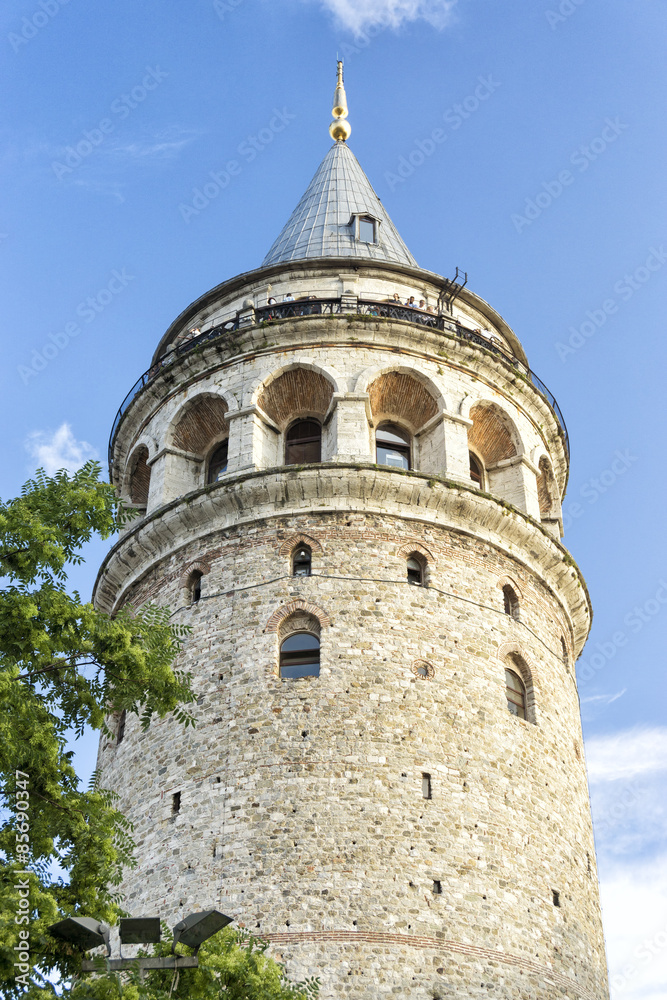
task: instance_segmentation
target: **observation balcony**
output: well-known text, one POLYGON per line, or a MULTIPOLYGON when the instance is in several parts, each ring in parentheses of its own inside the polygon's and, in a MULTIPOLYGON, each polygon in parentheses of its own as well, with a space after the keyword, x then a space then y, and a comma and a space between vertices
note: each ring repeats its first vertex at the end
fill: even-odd
POLYGON ((348 299, 344 296, 336 298, 310 298, 282 302, 238 312, 235 317, 202 332, 192 333, 162 355, 134 384, 122 402, 113 421, 108 448, 109 470, 113 465, 113 452, 116 435, 123 416, 134 398, 180 357, 218 339, 231 339, 240 331, 259 326, 264 327, 283 320, 310 316, 353 315, 391 319, 421 327, 426 327, 460 339, 491 353, 506 363, 530 382, 551 408, 561 431, 566 458, 570 455, 568 432, 561 410, 555 397, 540 378, 521 361, 495 342, 493 336, 488 337, 445 314, 438 314, 389 301, 375 301, 368 299, 348 299))

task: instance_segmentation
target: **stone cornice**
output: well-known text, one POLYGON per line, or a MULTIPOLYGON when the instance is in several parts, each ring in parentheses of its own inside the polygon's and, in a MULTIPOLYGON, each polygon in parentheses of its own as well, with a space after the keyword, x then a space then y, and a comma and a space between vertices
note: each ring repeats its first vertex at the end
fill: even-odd
POLYGON ((576 657, 580 653, 590 628, 592 610, 584 579, 566 549, 540 524, 506 502, 459 483, 415 472, 400 473, 364 463, 326 463, 298 468, 281 467, 242 473, 192 492, 156 510, 136 524, 113 547, 101 566, 95 586, 95 603, 110 613, 123 601, 126 591, 162 560, 179 551, 186 536, 189 544, 220 530, 293 515, 342 512, 394 517, 447 529, 480 539, 518 562, 543 581, 562 607, 571 629, 576 657))

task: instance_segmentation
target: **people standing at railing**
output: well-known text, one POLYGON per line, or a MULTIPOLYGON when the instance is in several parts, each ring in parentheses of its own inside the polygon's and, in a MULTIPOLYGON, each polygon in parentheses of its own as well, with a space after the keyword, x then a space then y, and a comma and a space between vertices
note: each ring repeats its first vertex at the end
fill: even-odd
POLYGON ((408 298, 408 299, 405 304, 408 307, 413 308, 417 308, 414 295, 413 295, 408 298))
POLYGON ((294 302, 295 300, 291 292, 287 292, 284 296, 283 301, 286 302, 294 302))
POLYGON ((276 299, 273 297, 269 297, 267 301, 267 306, 271 306, 276 304, 276 299))
POLYGON ((426 309, 426 303, 424 299, 420 299, 418 308, 423 311, 427 310, 426 309))

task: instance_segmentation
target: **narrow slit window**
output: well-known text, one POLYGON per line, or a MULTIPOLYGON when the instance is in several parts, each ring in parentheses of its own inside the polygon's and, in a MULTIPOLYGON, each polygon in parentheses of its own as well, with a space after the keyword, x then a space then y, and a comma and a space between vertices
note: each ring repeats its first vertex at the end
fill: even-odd
POLYGON ((433 880, 433 890, 432 890, 434 894, 442 894, 442 885, 441 880, 433 880))
POLYGON ((409 583, 413 585, 422 586, 423 584, 423 568, 421 562, 412 555, 407 561, 407 578, 409 583))
POLYGON ((512 587, 506 584, 503 588, 503 594, 504 610, 506 614, 516 620, 520 620, 520 609, 518 597, 512 587))
POLYGON ((179 791, 172 794, 172 814, 175 815, 179 813, 181 808, 181 792, 179 791))
POLYGON ((296 577, 303 576, 310 576, 312 565, 312 553, 310 547, 305 545, 301 545, 294 551, 292 563, 292 575, 296 577))
POLYGON ((522 680, 513 670, 505 669, 507 706, 510 713, 522 719, 526 719, 526 690, 522 680))
POLYGON ((480 462, 471 451, 469 454, 469 470, 470 478, 477 487, 481 489, 483 484, 482 468, 480 462))
POLYGON ((209 484, 217 482, 222 475, 227 471, 228 461, 228 439, 218 445, 209 458, 207 480, 209 484))
POLYGON ((126 712, 124 709, 120 714, 118 722, 116 738, 116 744, 119 745, 123 740, 125 735, 126 721, 126 712))
POLYGON ((192 575, 190 587, 190 593, 191 603, 197 603, 201 598, 201 586, 203 574, 199 571, 195 571, 192 575))
POLYGON ((569 671, 569 660, 566 643, 563 637, 561 637, 561 647, 562 661, 565 666, 569 671))
POLYGON ((280 648, 280 677, 284 679, 296 679, 311 676, 318 677, 320 672, 320 642, 318 637, 311 633, 302 632, 293 634, 284 640, 280 648))
POLYGON ((554 907, 561 907, 560 898, 560 893, 556 890, 552 890, 552 898, 554 907))
POLYGON ((424 799, 430 800, 432 797, 432 792, 431 775, 428 773, 422 773, 422 794, 424 799))

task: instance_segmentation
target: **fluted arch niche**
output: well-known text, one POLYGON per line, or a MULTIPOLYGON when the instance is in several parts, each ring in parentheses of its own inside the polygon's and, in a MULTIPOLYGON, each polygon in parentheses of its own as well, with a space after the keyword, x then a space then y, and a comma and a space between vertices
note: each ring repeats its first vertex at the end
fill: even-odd
POLYGON ((280 436, 272 442, 264 440, 264 452, 270 447, 273 457, 267 464, 293 464, 294 459, 286 459, 286 443, 290 430, 299 422, 308 421, 311 438, 316 428, 322 439, 318 457, 306 459, 306 461, 324 461, 331 457, 334 451, 332 436, 324 425, 333 397, 334 387, 330 380, 318 371, 304 367, 293 367, 264 384, 257 398, 257 406, 279 430, 280 436))
POLYGON ((319 372, 305 368, 297 367, 284 372, 266 384, 262 389, 256 403, 282 431, 295 419, 301 417, 314 417, 323 421, 332 400, 334 388, 331 382, 319 372))
POLYGON ((224 439, 228 432, 225 418, 228 408, 224 399, 219 396, 206 394, 198 397, 183 407, 173 423, 170 444, 174 447, 204 459, 211 446, 224 439))
POLYGON ((151 473, 148 463, 149 452, 146 446, 142 445, 133 453, 128 464, 128 493, 131 504, 140 508, 145 508, 148 503, 151 473))
POLYGON ((485 490, 509 501, 522 510, 528 510, 524 467, 522 459, 523 450, 516 427, 507 413, 494 403, 481 402, 474 405, 470 411, 471 426, 468 431, 468 443, 471 454, 475 457, 477 465, 482 464, 480 471, 485 490))
MULTIPOLYGON (((411 454, 410 467, 424 471, 442 473, 445 467, 444 437, 441 425, 433 426, 433 422, 441 409, 438 401, 428 387, 419 379, 405 371, 391 371, 380 374, 368 386, 369 403, 373 419, 375 434, 385 428, 402 430, 409 441, 411 454)), ((375 452, 375 441, 371 450, 375 452)))
POLYGON ((221 396, 206 393, 198 396, 185 404, 176 415, 167 436, 165 462, 165 501, 216 480, 217 474, 212 480, 209 476, 209 466, 224 445, 228 442, 229 428, 226 418, 229 406, 221 396))
POLYGON ((539 460, 537 480, 537 491, 540 515, 542 521, 556 537, 560 537, 560 527, 561 507, 558 489, 551 463, 544 454, 539 460))

